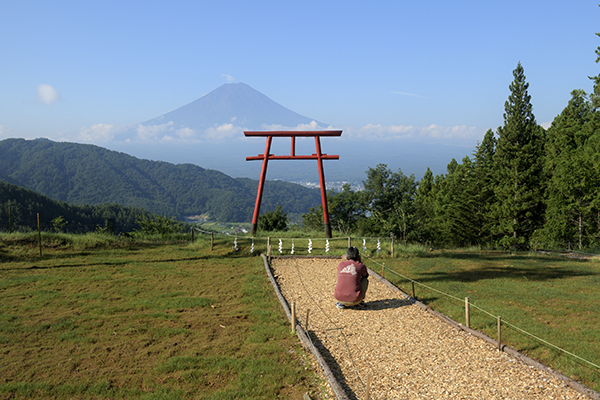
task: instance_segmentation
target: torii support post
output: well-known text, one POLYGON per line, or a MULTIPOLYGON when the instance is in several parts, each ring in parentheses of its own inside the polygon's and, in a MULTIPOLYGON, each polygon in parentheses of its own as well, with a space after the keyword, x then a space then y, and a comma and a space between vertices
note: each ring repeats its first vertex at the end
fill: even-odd
POLYGON ((259 214, 268 162, 270 160, 309 160, 316 159, 318 163, 318 167, 322 202, 325 233, 327 238, 331 238, 332 236, 328 213, 325 182, 323 164, 323 160, 330 159, 339 159, 339 155, 328 155, 321 152, 320 137, 324 136, 328 137, 341 136, 342 130, 331 130, 327 131, 244 131, 245 137, 266 137, 265 153, 256 156, 246 157, 246 161, 255 160, 263 160, 257 195, 251 228, 251 234, 256 233, 259 214), (273 137, 291 137, 291 151, 290 155, 277 156, 269 153, 273 137), (311 155, 295 155, 295 141, 296 137, 314 137, 315 141, 316 153, 311 155))

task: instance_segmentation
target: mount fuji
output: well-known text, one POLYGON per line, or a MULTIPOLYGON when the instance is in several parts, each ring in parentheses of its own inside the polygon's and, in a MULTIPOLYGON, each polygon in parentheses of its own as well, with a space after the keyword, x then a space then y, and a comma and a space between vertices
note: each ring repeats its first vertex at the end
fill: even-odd
POLYGON ((309 125, 314 121, 317 125, 324 126, 324 124, 301 115, 281 105, 244 83, 231 83, 222 85, 213 91, 190 103, 158 117, 141 124, 145 126, 161 125, 172 122, 172 126, 175 130, 188 128, 200 132, 227 124, 251 130, 259 130, 269 126, 277 125, 285 127, 295 127, 299 125, 309 125))
MULTIPOLYGON (((142 158, 179 164, 190 163, 206 168, 220 171, 230 176, 257 179, 260 174, 261 162, 246 162, 246 156, 254 156, 264 151, 264 140, 244 137, 243 130, 325 130, 329 125, 299 114, 281 105, 244 83, 228 83, 221 86, 192 102, 160 116, 141 123, 110 144, 110 149, 119 151, 142 158)), ((322 140, 323 153, 340 155, 340 160, 326 163, 327 182, 337 181, 360 182, 365 179, 367 169, 383 162, 393 171, 401 167, 405 174, 415 173, 419 179, 429 166, 436 173, 444 172, 452 157, 461 160, 470 149, 458 146, 393 141, 383 142, 356 139, 344 135, 340 138, 322 140)), ((317 162, 295 161, 270 163, 266 179, 297 182, 318 182, 317 162)), ((315 143, 307 138, 300 138, 296 144, 297 154, 311 154, 315 152, 315 143)), ((274 140, 271 149, 274 154, 289 154, 289 141, 274 140)))

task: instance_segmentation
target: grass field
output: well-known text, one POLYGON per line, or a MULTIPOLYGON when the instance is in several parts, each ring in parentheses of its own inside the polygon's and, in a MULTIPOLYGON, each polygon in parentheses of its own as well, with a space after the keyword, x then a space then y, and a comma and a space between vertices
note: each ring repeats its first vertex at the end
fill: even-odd
MULTIPOLYGON (((252 254, 252 239, 238 237, 238 252, 233 249, 234 237, 215 236, 214 250, 210 252, 210 236, 197 235, 194 245, 184 241, 165 243, 164 238, 126 240, 105 236, 43 235, 44 249, 41 259, 34 236, 0 236, 0 398, 137 398, 156 399, 301 398, 303 393, 321 393, 323 382, 319 383, 305 354, 289 331, 288 324, 267 280, 258 253, 266 251, 266 238, 255 238, 252 254)), ((366 242, 375 260, 364 260, 368 266, 380 273, 382 261, 386 266, 386 278, 411 295, 411 283, 397 273, 417 281, 415 297, 459 322, 465 323, 464 298, 493 316, 471 307, 471 327, 496 338, 496 317, 596 364, 600 364, 600 261, 575 260, 564 257, 480 250, 432 251, 416 246, 396 246, 396 258, 389 258, 388 243, 383 243, 380 254, 375 249, 376 240, 366 242), (448 298, 437 289, 458 299, 448 298)), ((505 325, 502 334, 504 343, 600 392, 600 370, 505 325)), ((347 246, 347 238, 330 239, 330 254, 343 255, 347 246)), ((307 255, 308 238, 295 239, 295 254, 307 255)), ((326 240, 313 239, 313 255, 325 255, 326 240)), ((291 236, 283 236, 283 254, 290 255, 291 236)), ((277 233, 270 241, 275 255, 279 254, 277 233)), ((352 244, 361 248, 362 240, 353 239, 352 244)))
POLYGON ((318 382, 309 359, 289 330, 289 324, 265 275, 261 258, 233 252, 229 243, 217 243, 212 253, 207 242, 162 244, 155 241, 141 243, 110 239, 77 239, 75 244, 68 236, 45 236, 42 258, 30 237, 3 236, 0 246, 0 398, 73 398, 214 399, 301 398, 304 393, 320 394, 323 382, 318 382))
MULTIPOLYGON (((489 315, 471 306, 470 324, 472 328, 483 332, 492 338, 497 339, 497 316, 501 316, 502 320, 595 364, 600 366, 600 261, 573 260, 565 257, 538 255, 527 253, 512 254, 498 251, 471 251, 437 251, 415 257, 409 256, 392 259, 376 259, 377 263, 367 261, 367 265, 380 273, 380 263, 385 262, 386 278, 412 296, 411 282, 394 274, 390 270, 416 281, 415 294, 418 299, 458 322, 465 324, 465 309, 464 298, 468 297, 471 304, 487 311, 489 315), (459 300, 444 295, 430 288, 452 295, 459 300)), ((554 348, 504 324, 502 332, 503 343, 555 369, 595 390, 600 392, 600 369, 554 348)))

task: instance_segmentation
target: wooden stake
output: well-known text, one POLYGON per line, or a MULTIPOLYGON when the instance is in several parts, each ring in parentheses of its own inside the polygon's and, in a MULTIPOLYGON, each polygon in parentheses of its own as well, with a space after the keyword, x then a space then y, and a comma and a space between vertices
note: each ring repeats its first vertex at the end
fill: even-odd
POLYGON ((498 345, 498 350, 501 351, 502 351, 501 332, 501 318, 499 315, 497 318, 497 327, 498 345))
POLYGON ((411 281, 412 285, 412 290, 413 298, 416 299, 415 288, 414 281, 411 281))
POLYGON ((194 229, 193 227, 189 228, 191 229, 191 242, 194 242, 194 229))
POLYGON ((37 217, 38 233, 39 252, 40 258, 42 255, 42 246, 41 235, 40 218, 39 213, 37 213, 37 217))
POLYGON ((292 314, 291 323, 292 333, 294 333, 296 332, 295 328, 296 320, 296 308, 294 300, 292 303, 292 311, 291 309, 292 314))
POLYGON ((352 247, 351 246, 351 238, 349 235, 348 240, 348 248, 352 247))
POLYGON ((310 309, 307 309, 306 315, 305 328, 307 334, 308 334, 309 324, 309 315, 310 309))
POLYGON ((465 309, 466 323, 466 327, 469 328, 470 328, 470 312, 469 301, 469 297, 465 297, 465 309))
POLYGON ((215 233, 211 232, 211 251, 213 250, 214 242, 214 234, 215 233))
POLYGON ((392 234, 391 239, 391 256, 393 259, 394 255, 394 237, 392 234))
POLYGON ((382 263, 382 271, 381 275, 383 279, 384 278, 385 268, 385 263, 382 263))
POLYGON ((365 400, 369 400, 370 398, 370 390, 372 378, 372 376, 369 372, 367 379, 367 383, 366 390, 365 400))

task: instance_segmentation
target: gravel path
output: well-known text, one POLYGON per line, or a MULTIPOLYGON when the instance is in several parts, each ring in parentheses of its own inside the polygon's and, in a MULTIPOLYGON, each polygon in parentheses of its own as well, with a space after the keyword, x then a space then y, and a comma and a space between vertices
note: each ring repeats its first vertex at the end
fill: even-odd
POLYGON ((308 330, 313 342, 321 352, 351 399, 364 399, 369 375, 371 380, 370 399, 545 399, 589 399, 552 375, 520 362, 480 339, 447 324, 405 299, 375 279, 370 279, 365 309, 336 309, 333 295, 336 279, 336 266, 340 260, 321 259, 282 258, 273 260, 274 273, 288 302, 295 302, 298 316, 304 328, 308 309, 308 330))

